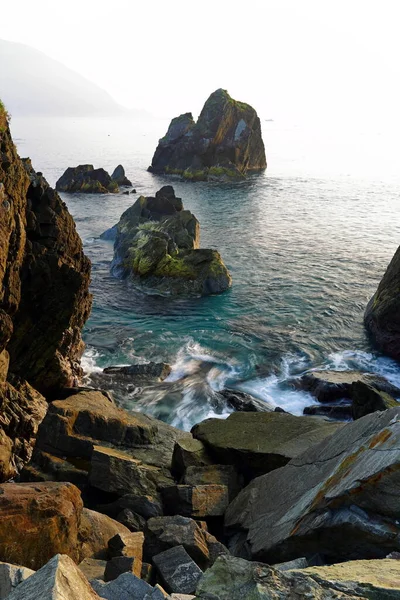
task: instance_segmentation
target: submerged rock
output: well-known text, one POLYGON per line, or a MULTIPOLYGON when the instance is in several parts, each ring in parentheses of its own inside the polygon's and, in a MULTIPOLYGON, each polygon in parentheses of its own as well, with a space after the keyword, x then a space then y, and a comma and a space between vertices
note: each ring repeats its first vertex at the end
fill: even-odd
POLYGON ((88 164, 67 168, 63 175, 56 182, 56 191, 72 193, 115 193, 119 191, 118 182, 115 180, 102 168, 94 169, 93 165, 88 164))
POLYGON ((266 168, 265 151, 261 133, 261 124, 256 112, 250 105, 233 100, 226 90, 218 89, 208 98, 196 124, 191 113, 184 114, 172 120, 165 136, 161 139, 153 157, 149 171, 156 173, 178 174, 189 180, 231 179, 244 177, 249 171, 258 171, 266 168))
POLYGON ((126 177, 124 168, 122 165, 118 165, 113 172, 111 176, 111 179, 116 182, 118 186, 127 187, 131 187, 132 185, 131 181, 126 177))
POLYGON ((225 523, 236 552, 256 560, 271 562, 291 560, 300 556, 308 558, 317 553, 323 555, 327 562, 369 558, 381 558, 390 552, 400 550, 400 534, 398 492, 400 481, 400 407, 382 412, 376 412, 339 428, 334 434, 292 460, 284 467, 255 479, 231 503, 225 515, 225 523))
POLYGON ((176 198, 172 186, 166 186, 158 191, 155 197, 140 197, 133 206, 123 213, 117 227, 117 233, 114 246, 114 256, 111 267, 112 273, 118 277, 129 278, 159 293, 174 294, 199 294, 203 295, 221 293, 231 286, 231 277, 218 252, 210 249, 199 249, 200 225, 191 211, 183 210, 182 199, 176 198))

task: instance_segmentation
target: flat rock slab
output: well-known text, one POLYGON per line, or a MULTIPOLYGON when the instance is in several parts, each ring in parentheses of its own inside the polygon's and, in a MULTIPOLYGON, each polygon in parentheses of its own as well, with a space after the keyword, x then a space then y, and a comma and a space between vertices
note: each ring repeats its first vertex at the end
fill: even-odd
POLYGON ((56 555, 45 565, 39 570, 24 581, 8 596, 7 600, 99 600, 99 597, 92 588, 86 578, 74 562, 67 555, 56 555))
POLYGON ((400 481, 400 407, 382 412, 375 412, 340 428, 334 435, 295 458, 283 468, 267 474, 251 482, 230 505, 225 516, 225 524, 231 535, 231 543, 235 545, 235 553, 247 551, 253 559, 274 563, 289 560, 302 556, 307 558, 316 553, 324 555, 328 562, 365 558, 382 558, 392 551, 400 551, 399 497, 400 481))
POLYGON ((10 593, 23 581, 35 573, 33 570, 23 567, 7 563, 0 563, 0 600, 7 598, 10 593))
POLYGON ((232 464, 242 471, 247 478, 263 474, 283 466, 294 457, 299 455, 332 434, 340 428, 341 424, 328 422, 310 417, 296 417, 290 414, 273 412, 265 413, 250 413, 240 412, 231 414, 226 420, 216 419, 208 419, 197 425, 192 430, 193 436, 204 443, 217 461, 223 464, 232 464))
POLYGON ((183 546, 177 546, 154 556, 153 561, 157 569, 168 592, 173 592, 177 593, 190 594, 194 593, 198 582, 203 572, 190 557, 183 546))

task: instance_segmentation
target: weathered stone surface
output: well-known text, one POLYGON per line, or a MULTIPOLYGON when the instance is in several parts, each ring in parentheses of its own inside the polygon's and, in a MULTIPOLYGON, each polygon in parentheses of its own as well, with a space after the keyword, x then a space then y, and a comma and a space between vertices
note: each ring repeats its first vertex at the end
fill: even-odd
POLYGON ((191 558, 202 568, 206 568, 210 562, 210 555, 206 536, 207 532, 202 529, 193 519, 181 516, 168 516, 149 519, 146 526, 144 552, 145 557, 149 562, 154 555, 158 554, 173 547, 179 546, 183 546, 191 558))
POLYGON ((76 231, 75 224, 65 205, 41 174, 36 174, 28 158, 22 162, 17 153, 6 123, 0 133, 1 154, 0 163, 0 177, 2 194, 0 229, 0 297, 1 312, 0 353, 6 347, 10 357, 10 372, 27 380, 33 387, 46 394, 53 389, 65 385, 72 385, 75 378, 81 374, 79 362, 83 349, 81 329, 89 314, 91 305, 91 297, 88 291, 90 276, 90 263, 83 253, 81 241, 76 231))
POLYGON ((335 590, 329 582, 317 583, 314 579, 299 572, 282 572, 274 569, 265 564, 247 561, 239 558, 224 556, 216 561, 211 569, 207 570, 201 578, 196 589, 196 598, 203 600, 297 600, 309 598, 315 600, 362 600, 363 596, 350 595, 335 590))
POLYGON ((308 417, 296 417, 286 413, 255 413, 237 412, 232 414, 226 419, 208 419, 193 427, 192 432, 193 436, 203 442, 217 461, 223 464, 233 464, 242 472, 246 479, 279 468, 309 448, 332 434, 342 425, 308 417))
POLYGON ((206 465, 204 466, 191 466, 187 468, 183 480, 184 484, 193 486, 214 484, 219 485, 223 485, 227 487, 230 502, 239 492, 243 486, 243 478, 239 476, 234 466, 232 465, 206 465))
POLYGON ((106 583, 99 581, 92 581, 91 584, 95 591, 105 600, 164 600, 164 597, 157 588, 154 588, 144 581, 138 578, 131 573, 124 573, 115 580, 108 583, 106 583))
POLYGON ((111 178, 109 174, 102 168, 94 169, 93 165, 86 164, 75 167, 68 167, 62 176, 56 182, 56 191, 72 193, 115 193, 119 191, 117 180, 111 178))
POLYGON ((135 568, 132 572, 137 576, 140 577, 142 564, 143 554, 144 534, 141 532, 131 532, 124 534, 118 534, 111 539, 108 545, 110 558, 119 557, 128 557, 135 558, 135 568))
POLYGON ((130 180, 126 177, 124 168, 122 165, 118 165, 113 172, 111 176, 111 179, 116 182, 119 186, 125 186, 129 187, 133 185, 132 184, 130 180))
POLYGON ((321 416, 336 420, 351 420, 353 417, 353 413, 352 402, 341 401, 337 404, 330 404, 326 403, 322 404, 315 404, 304 408, 303 413, 304 415, 315 416, 321 416))
POLYGON ((171 470, 176 477, 179 478, 183 477, 187 469, 192 466, 199 467, 212 464, 212 460, 207 451, 206 447, 201 441, 196 439, 191 436, 189 436, 184 439, 179 440, 175 443, 172 460, 171 470))
POLYGON ((7 563, 0 562, 0 600, 7 598, 8 596, 19 584, 30 576, 36 572, 28 568, 15 565, 7 563))
POLYGON ((64 459, 36 449, 34 451, 34 460, 25 466, 21 473, 20 480, 24 482, 45 481, 56 481, 63 482, 68 481, 72 483, 82 490, 87 483, 89 463, 82 461, 78 461, 79 467, 74 464, 74 458, 70 456, 70 460, 64 459))
POLYGON ((400 551, 400 536, 398 490, 400 483, 400 408, 370 414, 342 427, 331 436, 294 459, 287 466, 253 480, 233 501, 226 512, 225 519, 236 553, 249 554, 253 559, 269 562, 286 561, 302 556, 307 558, 316 553, 323 554, 328 562, 365 558, 380 558, 392 551, 400 551))
POLYGON ((298 558, 290 561, 279 563, 272 565, 274 569, 281 571, 287 571, 295 569, 304 569, 308 567, 308 563, 307 559, 303 557, 304 558, 298 558))
POLYGON ((5 382, 7 378, 9 363, 10 358, 8 353, 7 350, 3 350, 0 354, 0 382, 5 382))
POLYGON ((165 511, 169 515, 177 514, 185 516, 200 518, 223 515, 229 503, 229 496, 227 486, 210 484, 211 485, 198 485, 194 486, 186 485, 181 485, 167 486, 162 488, 162 494, 165 511))
POLYGON ((101 513, 85 508, 83 509, 79 529, 79 538, 81 546, 79 558, 81 562, 85 558, 91 558, 104 559, 108 558, 108 546, 111 539, 118 535, 129 534, 129 530, 122 524, 101 513))
POLYGON ((54 557, 38 571, 24 581, 9 595, 7 600, 100 600, 98 595, 94 591, 80 570, 68 556, 59 554, 54 557))
POLYGON ((103 512, 112 516, 117 515, 122 509, 129 509, 136 513, 145 519, 163 515, 163 509, 161 499, 158 494, 154 496, 139 495, 133 494, 125 494, 113 502, 106 505, 100 505, 99 508, 103 512))
POLYGON ((127 527, 131 532, 143 531, 146 525, 146 520, 142 516, 128 508, 124 508, 117 516, 115 519, 127 527))
POLYGON ((154 197, 139 197, 135 204, 123 213, 117 227, 111 271, 115 276, 133 279, 137 284, 144 285, 161 293, 180 294, 210 294, 224 292, 231 284, 231 277, 218 252, 210 249, 199 249, 200 226, 194 215, 190 211, 182 210, 181 200, 176 198, 173 189, 169 185, 167 194, 163 187, 154 197))
POLYGON ((382 559, 380 560, 364 560, 352 561, 326 566, 310 567, 301 571, 304 574, 323 584, 327 582, 333 587, 346 593, 368 598, 372 600, 396 600, 400 599, 400 560, 382 559))
POLYGON ((352 398, 352 384, 359 381, 374 387, 378 390, 386 392, 393 395, 400 395, 400 389, 393 385, 383 377, 373 374, 363 373, 359 371, 330 371, 311 371, 302 376, 299 380, 294 381, 295 385, 311 393, 321 402, 331 402, 345 398, 352 398))
POLYGON ((67 554, 76 561, 78 560, 78 531, 83 506, 79 491, 73 484, 48 482, 34 484, 20 483, 22 484, 10 483, 0 485, 0 560, 34 569, 38 569, 57 553, 67 554))
POLYGON ((164 585, 168 592, 172 592, 188 594, 194 593, 197 584, 203 572, 190 557, 183 546, 176 546, 157 555, 153 556, 153 561, 160 575, 164 585))
POLYGON ((142 576, 141 575, 142 565, 142 561, 135 557, 129 556, 115 556, 110 559, 107 563, 105 570, 104 576, 104 580, 107 582, 117 579, 121 574, 126 573, 132 573, 138 577, 142 576))
POLYGON ((378 346, 387 354, 398 360, 400 359, 400 298, 399 294, 400 284, 400 248, 398 248, 391 261, 374 295, 369 302, 366 309, 364 317, 364 322, 367 329, 378 346))
POLYGON ((85 576, 89 582, 96 579, 99 580, 104 580, 104 575, 107 562, 106 560, 102 560, 90 558, 85 558, 78 566, 81 571, 85 576))
POLYGON ((276 409, 272 405, 265 401, 259 400, 244 392, 237 390, 225 389, 217 393, 224 398, 228 406, 232 408, 236 411, 253 412, 270 412, 276 409))
POLYGON ((245 176, 247 172, 266 169, 265 151, 262 139, 260 121, 255 110, 247 104, 233 100, 225 90, 219 89, 208 98, 196 124, 190 112, 173 119, 165 136, 161 139, 153 157, 150 171, 156 173, 180 174, 187 180, 204 180, 236 178, 245 176))
POLYGON ((386 392, 378 390, 371 385, 366 384, 362 381, 357 381, 352 384, 352 395, 353 401, 352 405, 353 409, 352 413, 355 420, 375 411, 381 411, 400 406, 396 400, 386 392))

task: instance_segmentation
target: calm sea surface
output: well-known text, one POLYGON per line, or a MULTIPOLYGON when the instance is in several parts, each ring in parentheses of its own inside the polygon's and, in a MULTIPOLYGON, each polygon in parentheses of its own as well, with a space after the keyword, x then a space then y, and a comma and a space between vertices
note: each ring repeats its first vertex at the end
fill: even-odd
POLYGON ((147 411, 185 429, 213 413, 227 414, 212 401, 212 390, 233 385, 297 414, 314 401, 308 394, 291 390, 286 380, 310 368, 357 368, 383 374, 400 385, 400 366, 373 350, 363 328, 363 312, 400 241, 400 181, 391 151, 394 138, 384 132, 322 131, 315 126, 296 127, 267 121, 262 123, 269 167, 266 173, 235 184, 172 182, 178 196, 200 221, 202 247, 218 248, 233 277, 233 289, 222 295, 204 298, 177 299, 145 295, 126 282, 112 278, 109 271, 113 245, 98 238, 102 232, 117 222, 121 214, 140 194, 149 195, 172 180, 146 172, 159 137, 165 133, 168 123, 162 120, 143 121, 72 119, 13 119, 12 132, 21 156, 30 156, 36 170, 42 171, 52 186, 67 167, 89 162, 110 171, 121 162, 138 193, 134 195, 62 195, 74 219, 92 263, 93 312, 83 332, 87 347, 83 363, 88 374, 109 365, 166 360, 175 367, 166 385, 119 393, 119 401, 127 407, 147 411))

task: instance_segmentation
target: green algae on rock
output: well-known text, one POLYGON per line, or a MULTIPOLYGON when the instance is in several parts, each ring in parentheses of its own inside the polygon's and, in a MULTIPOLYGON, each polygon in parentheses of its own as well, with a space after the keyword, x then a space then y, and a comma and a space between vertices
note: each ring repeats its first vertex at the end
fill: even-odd
POLYGON ((189 181, 215 180, 231 180, 243 178, 249 172, 265 169, 267 165, 262 137, 260 120, 256 112, 250 105, 233 100, 226 90, 218 89, 208 98, 196 124, 190 112, 173 119, 165 136, 159 140, 159 144, 152 159, 152 163, 148 170, 154 173, 161 173, 178 175, 189 181))
POLYGON ((117 226, 113 260, 111 268, 113 275, 125 278, 129 277, 151 289, 159 293, 176 295, 183 294, 198 294, 205 295, 221 293, 231 286, 231 277, 217 250, 199 248, 200 240, 200 226, 196 218, 190 211, 184 210, 181 199, 176 198, 172 186, 164 186, 154 198, 141 196, 134 205, 124 212, 117 226))
MULTIPOLYGON (((93 165, 86 164, 67 168, 63 175, 56 182, 56 191, 72 193, 115 193, 119 192, 118 180, 114 177, 111 177, 103 168, 94 169, 93 165)), ((130 185, 129 180, 125 180, 129 183, 124 183, 121 185, 130 185)), ((122 175, 118 170, 117 175, 122 175)), ((125 178, 125 173, 122 174, 125 178)), ((114 171, 113 176, 115 175, 114 171)))

